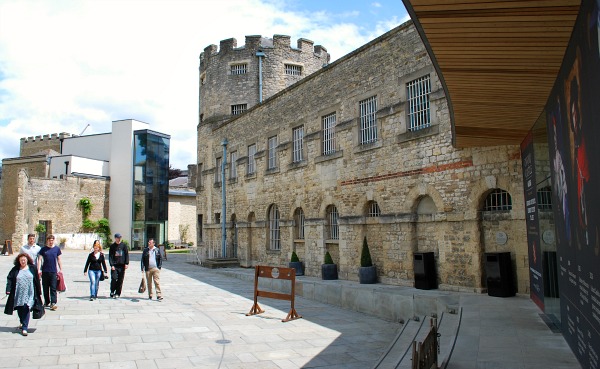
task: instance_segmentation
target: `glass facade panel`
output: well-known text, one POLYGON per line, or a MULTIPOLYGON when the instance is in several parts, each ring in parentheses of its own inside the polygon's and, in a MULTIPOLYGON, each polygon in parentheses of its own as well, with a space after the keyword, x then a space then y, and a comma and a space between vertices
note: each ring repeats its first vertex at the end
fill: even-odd
POLYGON ((154 238, 159 246, 167 241, 168 203, 168 177, 170 142, 169 136, 148 130, 134 131, 134 179, 132 215, 133 223, 133 243, 132 248, 136 249, 143 248, 149 238, 154 238))

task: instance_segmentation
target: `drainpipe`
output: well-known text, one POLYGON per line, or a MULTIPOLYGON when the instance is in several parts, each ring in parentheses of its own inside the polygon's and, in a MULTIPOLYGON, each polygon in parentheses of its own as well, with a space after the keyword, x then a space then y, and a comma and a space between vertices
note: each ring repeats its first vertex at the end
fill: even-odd
POLYGON ((222 197, 222 210, 221 219, 222 241, 222 258, 226 258, 226 188, 225 171, 227 160, 227 146, 228 142, 226 137, 221 143, 223 147, 223 157, 221 169, 221 175, 222 197))
POLYGON ((256 56, 258 57, 259 65, 259 88, 258 86, 259 92, 259 103, 262 103, 263 98, 262 94, 263 86, 262 88, 263 83, 262 78, 262 58, 266 56, 262 50, 258 50, 260 51, 257 51, 256 56))

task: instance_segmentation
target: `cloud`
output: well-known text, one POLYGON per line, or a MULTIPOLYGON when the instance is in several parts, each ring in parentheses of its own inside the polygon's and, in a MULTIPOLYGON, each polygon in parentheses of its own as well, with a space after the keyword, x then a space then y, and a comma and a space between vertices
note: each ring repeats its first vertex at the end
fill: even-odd
POLYGON ((179 169, 196 162, 196 128, 198 121, 198 56, 205 47, 231 37, 236 37, 240 47, 245 35, 258 34, 268 37, 278 34, 290 35, 293 41, 301 37, 310 39, 327 48, 333 60, 342 56, 396 25, 393 17, 369 31, 351 22, 351 17, 341 18, 327 11, 308 13, 288 11, 282 1, 236 0, 205 0, 137 1, 3 0, 0 4, 0 134, 3 138, 0 154, 2 158, 18 156, 20 137, 62 132, 78 134, 89 124, 85 134, 110 132, 112 121, 131 118, 149 123, 151 129, 171 135, 171 164, 179 169))

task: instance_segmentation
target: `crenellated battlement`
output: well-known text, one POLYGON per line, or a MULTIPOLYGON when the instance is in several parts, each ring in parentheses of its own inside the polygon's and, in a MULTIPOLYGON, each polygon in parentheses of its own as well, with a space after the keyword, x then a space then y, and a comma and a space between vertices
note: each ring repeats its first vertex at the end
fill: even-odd
POLYGON ((254 35, 245 36, 245 44, 239 47, 236 38, 231 38, 220 41, 219 46, 213 44, 206 47, 200 55, 200 112, 199 121, 223 120, 233 116, 233 106, 242 107, 246 110, 259 103, 261 98, 266 99, 320 69, 329 63, 330 55, 324 47, 304 38, 299 38, 293 48, 290 36, 276 34, 271 38, 254 35))
POLYGON ((75 136, 69 133, 62 132, 60 133, 56 133, 34 136, 24 137, 20 139, 20 156, 27 156, 35 154, 43 150, 50 149, 60 152, 61 142, 62 139, 75 136))

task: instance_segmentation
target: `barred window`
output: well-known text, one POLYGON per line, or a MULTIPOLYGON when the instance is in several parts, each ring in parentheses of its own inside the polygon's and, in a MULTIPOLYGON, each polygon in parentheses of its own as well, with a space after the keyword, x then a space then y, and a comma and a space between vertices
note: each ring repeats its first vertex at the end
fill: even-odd
POLYGON ((301 76, 302 68, 300 65, 286 64, 285 65, 285 73, 286 75, 301 76))
POLYGON ((547 211, 552 210, 552 193, 550 185, 545 187, 541 188, 537 191, 537 194, 538 210, 547 211))
POLYGON ((253 144, 248 146, 248 159, 247 174, 254 174, 256 170, 256 162, 255 158, 256 150, 256 144, 253 144))
POLYGON ((303 125, 294 129, 293 130, 293 162, 295 163, 303 161, 303 145, 304 129, 303 125))
POLYGON ((275 169, 277 166, 277 136, 273 136, 268 139, 268 168, 266 169, 275 169))
POLYGON ((367 99, 363 100, 359 102, 360 112, 360 144, 366 144, 371 143, 377 141, 377 125, 376 118, 377 104, 376 95, 367 99))
POLYGON ((510 194, 506 191, 499 189, 495 189, 487 196, 485 202, 484 206, 483 211, 489 211, 493 212, 502 211, 508 211, 512 209, 512 200, 510 194))
POLYGON ((215 173, 215 183, 220 183, 221 181, 222 160, 221 158, 217 158, 216 160, 215 173))
POLYGON ((247 110, 247 104, 237 104, 235 105, 231 105, 231 115, 239 115, 243 113, 247 110))
POLYGON ((295 211, 294 215, 295 225, 295 239, 303 239, 305 238, 304 233, 304 228, 305 218, 304 213, 302 208, 297 208, 295 211))
POLYGON ((237 151, 234 151, 230 153, 230 179, 234 179, 237 178, 237 151))
POLYGON ((246 74, 247 72, 247 64, 245 63, 241 64, 232 64, 230 67, 230 71, 231 75, 237 75, 246 74))
POLYGON ((431 92, 430 77, 431 76, 427 75, 407 83, 407 98, 409 107, 408 112, 409 130, 413 131, 428 127, 431 125, 430 109, 430 104, 429 97, 431 92))
POLYGON ((269 212, 269 217, 268 221, 269 227, 269 246, 271 250, 281 250, 280 233, 280 216, 278 208, 276 205, 271 205, 269 212))
POLYGON ((379 206, 376 201, 370 201, 367 206, 368 206, 368 217, 378 217, 381 215, 381 211, 379 206))
POLYGON ((329 155, 335 153, 335 136, 336 116, 336 112, 322 117, 323 141, 323 146, 322 155, 329 155))
POLYGON ((329 205, 326 210, 327 220, 326 218, 328 233, 328 239, 339 239, 339 230, 338 219, 339 217, 337 209, 334 205, 329 205))

